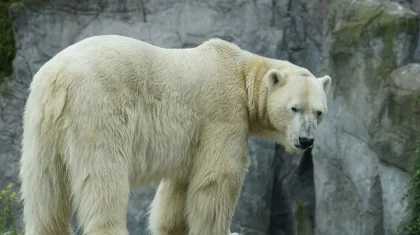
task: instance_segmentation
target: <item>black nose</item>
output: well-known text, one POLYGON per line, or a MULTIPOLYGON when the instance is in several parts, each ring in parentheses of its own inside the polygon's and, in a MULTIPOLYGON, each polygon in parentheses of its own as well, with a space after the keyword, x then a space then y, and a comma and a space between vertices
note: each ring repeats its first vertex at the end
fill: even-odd
POLYGON ((305 148, 308 148, 312 146, 314 141, 314 138, 300 137, 299 136, 299 141, 301 146, 305 148))

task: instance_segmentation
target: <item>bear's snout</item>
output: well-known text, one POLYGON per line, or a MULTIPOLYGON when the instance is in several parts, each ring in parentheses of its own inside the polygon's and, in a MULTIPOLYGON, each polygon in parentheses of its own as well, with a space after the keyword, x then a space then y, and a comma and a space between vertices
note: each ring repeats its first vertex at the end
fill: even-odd
POLYGON ((304 148, 302 149, 307 149, 313 146, 314 140, 314 138, 303 137, 299 137, 299 142, 300 146, 295 146, 297 147, 304 148))

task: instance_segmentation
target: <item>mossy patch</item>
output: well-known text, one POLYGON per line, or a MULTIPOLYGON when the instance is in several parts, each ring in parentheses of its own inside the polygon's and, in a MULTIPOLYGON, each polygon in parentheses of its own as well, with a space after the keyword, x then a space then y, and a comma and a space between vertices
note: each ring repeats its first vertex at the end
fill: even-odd
POLYGON ((410 38, 416 39, 411 35, 416 35, 419 27, 419 17, 415 14, 407 10, 400 9, 395 5, 387 5, 380 3, 369 3, 360 1, 360 2, 351 3, 346 7, 337 2, 337 6, 332 6, 332 9, 327 18, 327 28, 331 38, 330 48, 329 51, 333 59, 337 61, 345 61, 351 58, 356 59, 354 63, 359 64, 363 68, 366 86, 374 90, 378 85, 377 79, 386 79, 391 72, 401 66, 409 56, 405 53, 403 58, 399 58, 401 51, 401 44, 407 45, 411 45, 410 38))
POLYGON ((418 75, 420 72, 420 64, 415 63, 411 63, 394 71, 394 72, 390 74, 390 84, 389 82, 390 94, 387 104, 387 112, 394 128, 398 130, 396 134, 402 133, 402 136, 409 138, 404 141, 408 153, 411 153, 416 147, 420 147, 420 128, 420 80, 418 80, 418 75))
POLYGON ((419 121, 420 113, 420 90, 411 94, 403 96, 391 96, 389 104, 389 111, 392 122, 395 125, 402 125, 406 123, 404 122, 410 123, 410 128, 418 130, 420 133, 420 119, 419 121))
POLYGON ((408 215, 406 219, 400 226, 398 230, 398 235, 416 235, 420 234, 420 147, 412 154, 412 167, 410 173, 410 179, 408 191, 408 215))
POLYGON ((12 22, 10 17, 9 8, 11 4, 20 1, 14 0, 0 0, 0 84, 4 83, 4 80, 12 74, 12 63, 16 52, 14 39, 12 22))
POLYGON ((384 54, 392 54, 392 49, 393 41, 400 32, 413 33, 413 34, 417 32, 418 24, 418 17, 413 14, 397 12, 392 11, 379 4, 371 5, 349 8, 341 20, 330 19, 330 23, 329 27, 332 32, 334 39, 334 43, 332 46, 332 52, 349 52, 348 50, 356 45, 366 45, 375 38, 381 38, 387 46, 384 46, 384 54))
POLYGON ((418 138, 420 135, 420 90, 417 91, 413 91, 413 93, 402 96, 393 94, 390 97, 388 105, 388 114, 394 127, 395 135, 398 136, 406 136, 402 138, 402 144, 404 148, 404 159, 411 159, 410 153, 415 150, 417 146, 420 146, 420 138, 418 138))

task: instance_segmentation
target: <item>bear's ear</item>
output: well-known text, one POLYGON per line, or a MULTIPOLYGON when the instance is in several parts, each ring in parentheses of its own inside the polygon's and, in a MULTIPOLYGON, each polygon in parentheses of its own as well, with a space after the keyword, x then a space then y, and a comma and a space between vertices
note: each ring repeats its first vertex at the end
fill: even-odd
POLYGON ((276 86, 282 86, 285 82, 285 77, 286 77, 285 73, 276 69, 272 69, 268 71, 266 75, 266 82, 268 89, 271 89, 276 86))
POLYGON ((323 76, 325 77, 318 78, 318 79, 322 86, 326 94, 327 92, 328 94, 328 91, 331 85, 331 77, 327 75, 323 76))

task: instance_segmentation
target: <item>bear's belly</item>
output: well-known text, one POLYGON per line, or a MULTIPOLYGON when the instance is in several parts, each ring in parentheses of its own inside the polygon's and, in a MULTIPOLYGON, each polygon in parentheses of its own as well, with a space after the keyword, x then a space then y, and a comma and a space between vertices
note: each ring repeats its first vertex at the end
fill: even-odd
POLYGON ((191 109, 175 104, 164 105, 152 105, 144 106, 140 112, 137 125, 133 147, 133 160, 131 180, 133 187, 159 182, 161 179, 169 177, 172 179, 177 178, 179 179, 187 177, 198 141, 199 120, 191 109))

